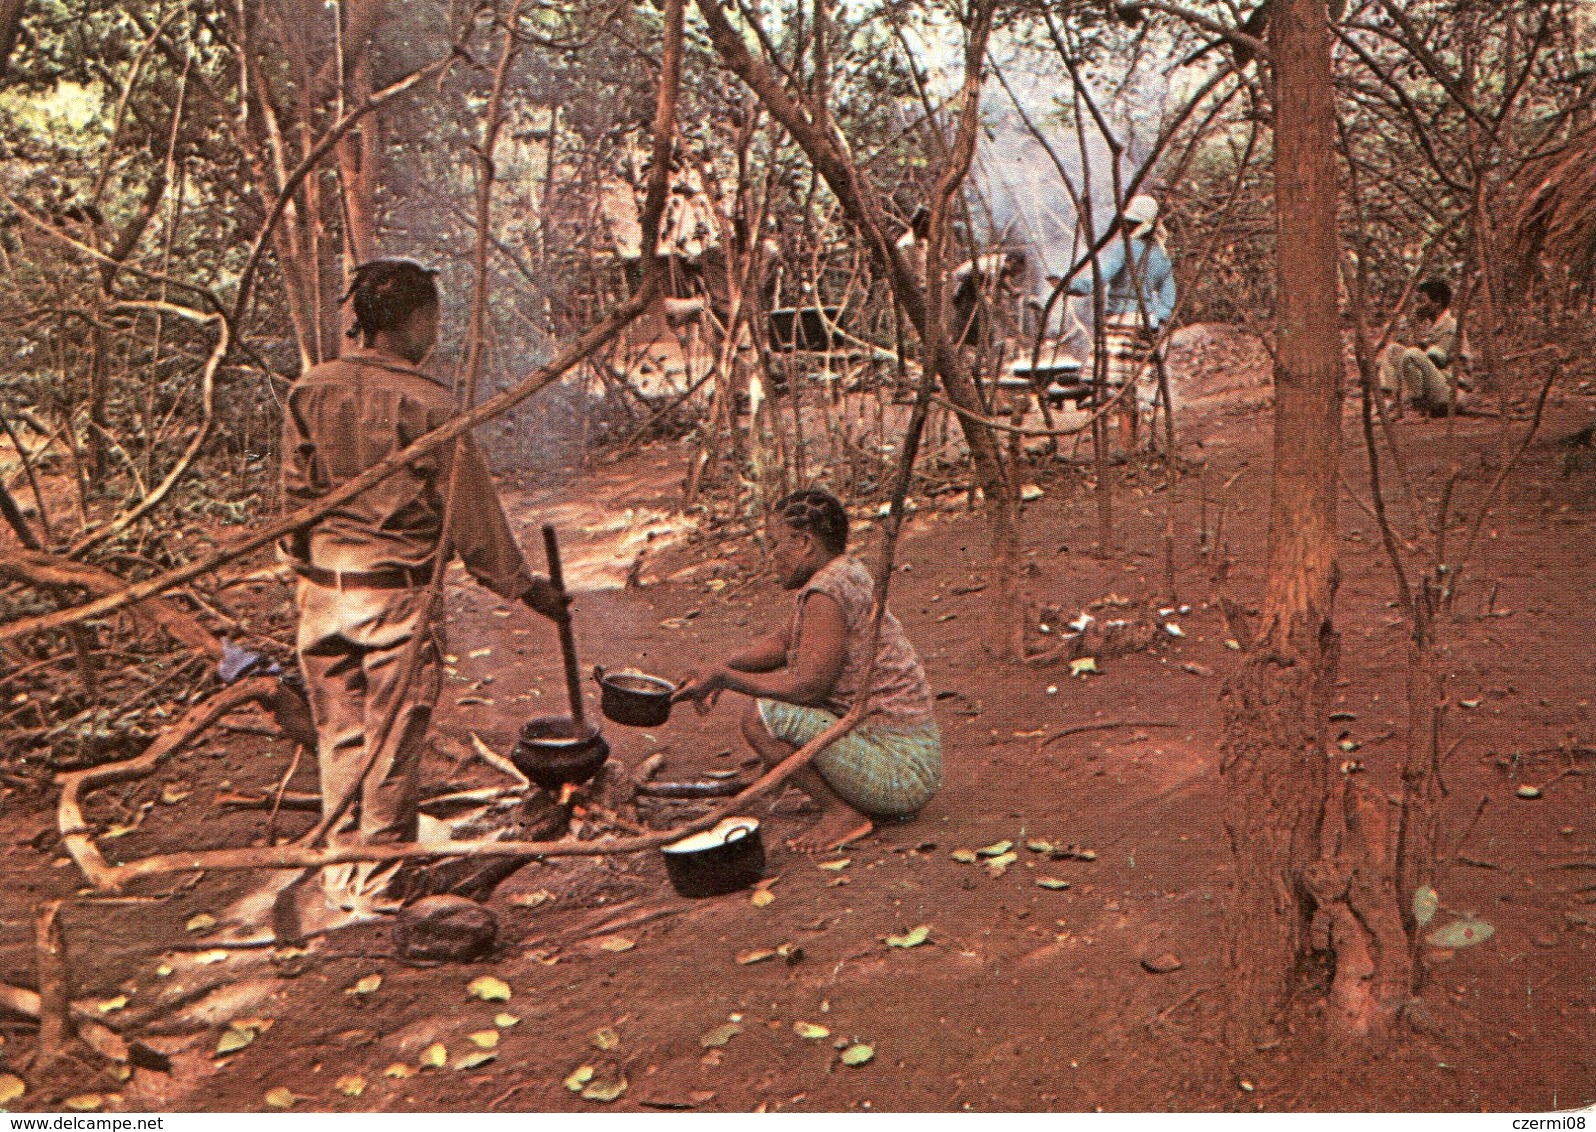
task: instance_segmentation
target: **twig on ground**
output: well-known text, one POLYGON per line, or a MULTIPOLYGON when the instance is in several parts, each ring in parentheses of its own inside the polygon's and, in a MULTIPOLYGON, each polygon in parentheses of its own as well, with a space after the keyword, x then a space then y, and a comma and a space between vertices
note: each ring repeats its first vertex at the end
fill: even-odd
POLYGON ((1131 720, 1075 725, 1063 729, 1041 740, 1038 747, 1044 747, 1059 739, 1075 734, 1128 727, 1143 727, 1174 728, 1181 725, 1175 721, 1137 721, 1131 720))

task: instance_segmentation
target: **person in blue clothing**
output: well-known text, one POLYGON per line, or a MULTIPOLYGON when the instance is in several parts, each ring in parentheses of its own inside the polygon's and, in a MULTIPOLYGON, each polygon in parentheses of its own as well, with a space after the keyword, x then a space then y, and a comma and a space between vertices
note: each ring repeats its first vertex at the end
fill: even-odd
MULTIPOLYGON (((1132 386, 1121 398, 1118 415, 1121 447, 1135 449, 1140 409, 1136 386, 1153 365, 1155 344, 1159 332, 1173 315, 1177 296, 1173 268, 1158 229, 1158 202, 1149 195, 1136 195, 1127 203, 1114 234, 1096 258, 1104 292, 1104 346, 1107 364, 1106 378, 1111 394, 1123 386, 1132 386)), ((1094 284, 1090 269, 1079 272, 1068 288, 1070 295, 1091 295, 1094 284)))

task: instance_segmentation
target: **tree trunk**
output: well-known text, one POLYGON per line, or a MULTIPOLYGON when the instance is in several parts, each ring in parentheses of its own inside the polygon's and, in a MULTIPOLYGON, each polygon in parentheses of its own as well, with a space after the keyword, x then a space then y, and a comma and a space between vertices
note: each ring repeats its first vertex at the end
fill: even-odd
POLYGON ((1330 44, 1323 0, 1277 0, 1270 31, 1273 61, 1278 290, 1274 456, 1267 579, 1261 628, 1241 672, 1222 692, 1226 728, 1222 774, 1227 786, 1226 827, 1238 867, 1228 946, 1237 1044, 1252 1044, 1273 1034, 1289 1003, 1298 960, 1308 949, 1316 893, 1336 888, 1319 874, 1330 769, 1323 728, 1339 650, 1332 619, 1335 578, 1336 491, 1340 440, 1341 353, 1336 301, 1336 194, 1330 44))

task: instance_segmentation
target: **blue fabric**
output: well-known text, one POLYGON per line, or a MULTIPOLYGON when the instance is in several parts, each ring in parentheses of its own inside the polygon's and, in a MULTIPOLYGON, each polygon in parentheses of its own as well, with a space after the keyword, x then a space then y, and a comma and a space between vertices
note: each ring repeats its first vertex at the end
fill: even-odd
MULTIPOLYGON (((1155 331, 1172 317, 1176 301, 1176 291, 1171 260, 1160 245, 1143 239, 1131 238, 1133 261, 1127 266, 1124 238, 1117 234, 1099 254, 1098 262, 1105 289, 1105 314, 1109 316, 1122 315, 1139 315, 1144 300, 1150 330, 1155 331), (1141 284, 1140 295, 1137 288, 1137 275, 1141 284)), ((1069 287, 1070 295, 1091 295, 1093 288, 1092 271, 1087 266, 1074 278, 1069 287)))

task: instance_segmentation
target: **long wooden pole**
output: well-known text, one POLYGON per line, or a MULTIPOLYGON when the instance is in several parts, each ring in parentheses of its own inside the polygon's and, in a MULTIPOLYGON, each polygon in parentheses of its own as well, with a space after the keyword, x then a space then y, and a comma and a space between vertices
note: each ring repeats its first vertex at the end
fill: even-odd
MULTIPOLYGON (((583 709, 579 674, 575 650, 574 633, 571 619, 568 613, 557 621, 570 713, 575 737, 585 737, 587 733, 583 709)), ((555 528, 550 524, 544 524, 542 530, 551 585, 563 601, 566 595, 563 577, 563 571, 555 528)))

